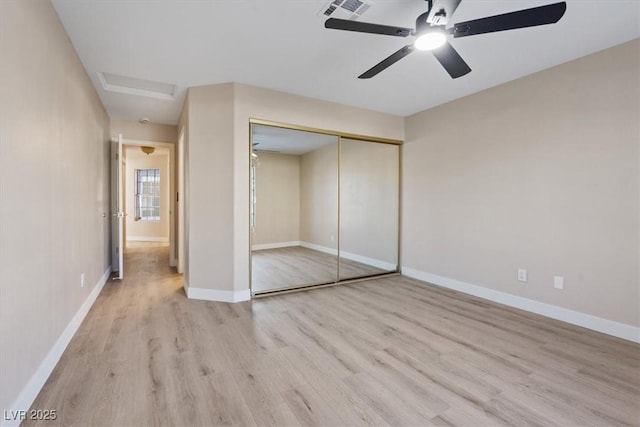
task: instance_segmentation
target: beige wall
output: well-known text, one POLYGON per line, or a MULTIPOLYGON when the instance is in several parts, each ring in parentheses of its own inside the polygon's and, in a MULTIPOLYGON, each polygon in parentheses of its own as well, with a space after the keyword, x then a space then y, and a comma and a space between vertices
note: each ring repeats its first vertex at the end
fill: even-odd
POLYGON ((407 118, 403 170, 403 265, 421 271, 474 284, 631 325, 639 325, 639 238, 640 41, 636 40, 450 103, 407 118), (527 268, 529 282, 523 285, 516 280, 517 268, 527 268), (565 276, 565 289, 560 291, 553 288, 553 275, 565 276))
POLYGON ((338 152, 337 143, 301 155, 300 170, 300 186, 301 192, 300 201, 300 241, 332 249, 337 249, 338 223, 338 152))
MULTIPOLYGON (((189 96, 187 95, 178 124, 178 138, 182 134, 183 142, 183 147, 182 154, 184 158, 180 159, 180 150, 177 150, 177 159, 176 163, 177 167, 177 174, 183 176, 184 194, 178 195, 183 205, 184 227, 183 232, 184 236, 180 237, 180 227, 177 227, 176 240, 178 243, 183 238, 183 243, 182 247, 184 252, 183 256, 184 264, 182 267, 184 276, 185 284, 189 283, 188 267, 187 267, 189 256, 189 207, 188 203, 189 199, 189 175, 188 170, 189 158, 189 96), (183 166, 181 171, 181 165, 183 166)), ((176 218, 179 223, 180 220, 180 211, 176 208, 176 218)), ((177 256, 180 257, 180 244, 176 245, 177 252, 177 256)), ((177 175, 177 181, 179 182, 179 178, 177 175)))
POLYGON ((300 214, 300 156, 276 153, 258 152, 259 160, 256 170, 256 193, 257 197, 256 210, 256 225, 252 239, 252 245, 259 245, 295 242, 300 240, 299 232, 300 226, 299 222, 300 214))
POLYGON ((341 143, 340 168, 340 251, 362 257, 390 264, 397 265, 398 260, 400 171, 399 166, 400 146, 352 140, 342 138, 341 143))
POLYGON ((0 406, 2 410, 23 409, 13 406, 18 397, 110 264, 109 237, 109 119, 50 2, 38 0, 1 0, 0 5, 0 141, 0 406), (85 287, 80 287, 80 275, 85 272, 85 287))
MULTIPOLYGON (((189 89, 188 102, 188 133, 187 176, 188 194, 185 200, 188 211, 188 246, 186 272, 187 287, 218 290, 233 290, 234 273, 232 267, 234 263, 234 193, 233 97, 234 93, 232 84, 217 85, 198 87, 189 89)), ((249 171, 247 162, 244 206, 248 213, 248 181, 249 171)), ((247 231, 245 249, 249 252, 248 241, 249 218, 247 213, 244 224, 247 231)), ((247 137, 244 153, 248 160, 249 149, 247 137)))
POLYGON ((138 122, 118 119, 112 119, 110 126, 111 138, 117 138, 118 134, 122 133, 124 139, 147 141, 177 143, 178 137, 177 126, 173 125, 167 125, 151 123, 143 124, 138 122))
POLYGON ((126 240, 155 241, 168 241, 169 237, 169 159, 168 150, 157 149, 154 153, 147 155, 140 151, 140 147, 126 147, 126 175, 125 180, 126 192, 125 208, 126 214, 126 240), (160 169, 160 188, 161 194, 160 221, 145 221, 141 220, 135 221, 135 169, 160 169))

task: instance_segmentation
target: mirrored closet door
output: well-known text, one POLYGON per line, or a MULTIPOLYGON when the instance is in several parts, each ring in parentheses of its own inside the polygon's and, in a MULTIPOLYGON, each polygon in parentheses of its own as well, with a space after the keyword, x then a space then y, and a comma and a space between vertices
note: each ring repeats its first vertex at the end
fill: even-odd
POLYGON ((338 136, 260 125, 252 125, 251 215, 252 265, 252 292, 257 293, 335 282, 337 275, 338 203, 338 136))
POLYGON ((392 143, 380 143, 344 137, 331 133, 263 123, 251 123, 250 223, 251 235, 251 288, 254 295, 336 283, 341 281, 390 273, 398 270, 398 231, 400 146, 392 143))
POLYGON ((344 280, 392 272, 398 270, 399 208, 399 146, 395 145, 342 138, 340 142, 340 209, 339 213, 340 229, 340 252, 339 279, 344 280))

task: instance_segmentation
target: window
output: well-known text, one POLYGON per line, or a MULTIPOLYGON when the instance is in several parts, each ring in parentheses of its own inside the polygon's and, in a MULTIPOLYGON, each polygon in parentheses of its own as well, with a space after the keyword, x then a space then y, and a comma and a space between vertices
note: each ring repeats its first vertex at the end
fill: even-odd
POLYGON ((136 184, 135 191, 135 220, 160 221, 160 169, 135 169, 135 175, 136 184))

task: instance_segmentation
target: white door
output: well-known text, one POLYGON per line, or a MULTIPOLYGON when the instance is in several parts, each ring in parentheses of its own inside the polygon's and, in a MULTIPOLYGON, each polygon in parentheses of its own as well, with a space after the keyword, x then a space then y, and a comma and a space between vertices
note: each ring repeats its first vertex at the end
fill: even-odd
POLYGON ((124 227, 123 172, 123 153, 122 134, 118 134, 118 141, 112 143, 112 153, 111 157, 112 163, 112 177, 111 181, 112 195, 112 270, 115 272, 113 279, 123 279, 124 271, 123 255, 124 251, 124 227))

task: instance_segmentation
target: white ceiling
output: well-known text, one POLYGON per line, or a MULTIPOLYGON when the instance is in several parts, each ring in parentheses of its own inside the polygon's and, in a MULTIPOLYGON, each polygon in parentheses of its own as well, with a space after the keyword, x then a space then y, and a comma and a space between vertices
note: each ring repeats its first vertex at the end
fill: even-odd
MULTIPOLYGON (((453 81, 429 52, 416 52, 369 80, 358 80, 357 76, 410 41, 402 38, 323 29, 324 17, 317 14, 327 1, 303 0, 52 0, 62 21, 109 114, 114 118, 136 120, 144 116, 157 123, 177 124, 187 87, 233 81, 405 116, 576 58, 640 37, 640 0, 567 0, 567 12, 558 24, 456 39, 451 42, 474 71, 453 81), (104 91, 98 77, 99 71, 177 85, 177 96, 175 101, 104 91)), ((375 5, 359 20, 413 28, 416 16, 427 9, 423 0, 373 0, 375 5)), ((457 22, 556 2, 547 0, 463 0, 451 21, 457 22)))
POLYGON ((338 140, 336 136, 281 128, 261 125, 253 125, 253 138, 252 143, 255 144, 254 149, 258 151, 265 150, 278 152, 283 154, 298 155, 307 153, 331 144, 337 144, 338 140))

